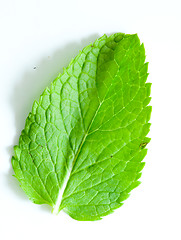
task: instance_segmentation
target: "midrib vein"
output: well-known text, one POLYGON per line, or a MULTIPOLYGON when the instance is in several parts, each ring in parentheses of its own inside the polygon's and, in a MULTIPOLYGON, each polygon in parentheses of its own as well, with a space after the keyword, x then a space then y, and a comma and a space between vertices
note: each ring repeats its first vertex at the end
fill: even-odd
POLYGON ((62 188, 60 189, 56 203, 53 209, 53 213, 56 214, 58 214, 60 205, 61 205, 62 200, 64 192, 67 186, 71 174, 75 163, 79 155, 83 145, 89 133, 89 131, 92 125, 101 106, 104 101, 104 98, 100 103, 90 123, 86 133, 85 134, 80 144, 76 154, 73 160, 72 165, 69 172, 68 172, 63 184, 62 188))
MULTIPOLYGON (((90 123, 86 133, 83 138, 79 147, 72 163, 72 165, 69 172, 68 172, 63 184, 62 188, 60 189, 56 203, 54 209, 53 207, 53 212, 54 214, 58 214, 59 210, 59 208, 61 204, 63 197, 63 195, 67 186, 71 174, 75 163, 79 155, 83 145, 89 133, 90 127, 91 129, 92 124, 94 121, 98 112, 106 97, 108 92, 109 92, 110 87, 112 86, 112 81, 111 84, 107 90, 107 91, 104 97, 101 102, 100 102, 98 107, 90 123)), ((117 75, 119 71, 119 66, 118 64, 118 69, 114 77, 114 79, 117 75)), ((98 93, 98 97, 99 99, 99 95, 98 93)))

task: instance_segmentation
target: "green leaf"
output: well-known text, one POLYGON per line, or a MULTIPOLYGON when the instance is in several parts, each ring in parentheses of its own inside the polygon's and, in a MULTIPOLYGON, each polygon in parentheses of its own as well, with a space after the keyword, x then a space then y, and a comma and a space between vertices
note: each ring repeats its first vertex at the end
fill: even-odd
POLYGON ((141 44, 137 35, 127 35, 119 33, 109 36, 105 35, 90 45, 84 48, 62 73, 52 83, 50 89, 46 89, 40 97, 39 102, 35 101, 31 112, 26 120, 25 128, 22 132, 19 141, 19 145, 14 147, 15 153, 12 163, 16 178, 20 181, 22 189, 35 204, 48 204, 53 207, 53 212, 57 213, 62 209, 73 218, 79 220, 98 220, 102 217, 111 213, 122 205, 124 200, 128 197, 131 190, 139 185, 140 172, 144 166, 143 159, 147 152, 145 148, 150 139, 146 137, 149 131, 150 126, 149 122, 151 109, 148 105, 150 101, 150 83, 146 83, 148 65, 145 61, 145 52, 143 44, 141 44))

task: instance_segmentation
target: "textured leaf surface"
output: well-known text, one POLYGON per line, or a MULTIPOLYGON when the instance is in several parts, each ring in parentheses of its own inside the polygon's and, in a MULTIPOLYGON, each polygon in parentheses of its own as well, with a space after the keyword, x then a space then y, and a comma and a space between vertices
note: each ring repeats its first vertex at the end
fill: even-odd
POLYGON ((148 151, 144 148, 150 139, 146 137, 150 126, 149 122, 151 109, 148 105, 150 101, 150 83, 146 83, 147 75, 147 63, 145 63, 145 53, 143 44, 141 44, 137 35, 127 35, 120 33, 109 36, 105 35, 84 49, 53 82, 50 89, 46 88, 41 96, 39 102, 35 101, 32 110, 26 121, 25 128, 22 132, 19 141, 19 145, 15 147, 15 156, 11 159, 15 175, 20 182, 21 186, 28 196, 34 203, 52 205, 53 211, 58 212, 62 209, 75 219, 80 220, 99 220, 103 216, 107 215, 117 208, 121 206, 123 201, 129 196, 129 192, 139 184, 140 172, 144 165, 142 161, 148 151))

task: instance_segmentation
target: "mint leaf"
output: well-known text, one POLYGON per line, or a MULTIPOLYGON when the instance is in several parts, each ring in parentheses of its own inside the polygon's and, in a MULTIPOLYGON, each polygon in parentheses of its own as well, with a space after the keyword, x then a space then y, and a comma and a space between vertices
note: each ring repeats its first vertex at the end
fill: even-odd
POLYGON ((35 101, 32 110, 26 121, 25 128, 22 132, 19 141, 19 145, 14 147, 15 155, 12 159, 12 164, 16 178, 20 181, 22 189, 35 204, 49 204, 55 213, 64 210, 73 218, 79 220, 98 220, 102 217, 111 213, 122 205, 124 200, 128 197, 131 190, 139 185, 140 172, 144 166, 143 159, 147 152, 145 148, 150 139, 146 137, 150 127, 149 118, 150 120, 151 107, 147 106, 150 101, 150 83, 145 83, 148 75, 147 71, 148 65, 145 61, 145 53, 143 44, 141 44, 137 35, 127 35, 119 33, 109 36, 105 35, 90 45, 84 48, 79 54, 69 65, 53 82, 50 89, 46 89, 40 97, 39 102, 35 101))

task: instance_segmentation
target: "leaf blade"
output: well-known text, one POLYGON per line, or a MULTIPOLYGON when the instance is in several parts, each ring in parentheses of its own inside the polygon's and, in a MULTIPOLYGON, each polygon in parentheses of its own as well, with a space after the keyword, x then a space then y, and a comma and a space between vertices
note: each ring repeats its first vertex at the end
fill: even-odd
POLYGON ((19 147, 15 147, 15 156, 12 160, 13 167, 16 175, 29 198, 38 204, 47 203, 59 211, 63 209, 71 216, 78 220, 97 220, 121 206, 123 201, 134 187, 138 185, 138 180, 142 166, 142 153, 146 151, 142 146, 147 142, 146 136, 150 126, 148 122, 150 118, 151 109, 147 106, 150 100, 150 84, 145 84, 147 76, 147 64, 145 64, 145 53, 137 35, 114 34, 109 37, 105 35, 84 49, 69 65, 64 71, 52 84, 51 88, 44 91, 39 102, 35 102, 32 111, 27 120, 25 128, 20 138, 19 147))

